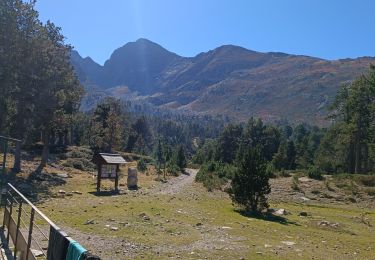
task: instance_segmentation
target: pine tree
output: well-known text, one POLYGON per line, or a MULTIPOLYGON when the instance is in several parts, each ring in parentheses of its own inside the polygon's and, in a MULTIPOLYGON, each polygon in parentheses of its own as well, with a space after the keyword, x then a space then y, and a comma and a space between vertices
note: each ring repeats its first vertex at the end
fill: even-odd
POLYGON ((176 161, 176 165, 177 165, 181 172, 183 172, 187 165, 184 149, 182 145, 179 145, 177 149, 176 161))
POLYGON ((234 202, 242 206, 249 211, 258 212, 268 207, 266 195, 270 193, 271 189, 269 183, 269 177, 266 168, 266 161, 261 157, 261 152, 257 149, 246 147, 241 147, 238 154, 237 161, 238 170, 236 171, 231 183, 231 189, 230 196, 234 202))
MULTIPOLYGON (((164 154, 163 152, 163 148, 162 144, 160 140, 158 140, 158 144, 156 150, 156 155, 157 169, 158 179, 160 179, 161 167, 165 162, 164 154)), ((164 174, 164 178, 165 180, 165 176, 164 174)))

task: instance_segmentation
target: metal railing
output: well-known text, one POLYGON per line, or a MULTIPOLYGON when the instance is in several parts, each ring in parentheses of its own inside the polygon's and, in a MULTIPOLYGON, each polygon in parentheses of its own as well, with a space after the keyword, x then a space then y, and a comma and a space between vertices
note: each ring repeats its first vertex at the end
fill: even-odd
POLYGON ((5 201, 3 225, 3 231, 6 227, 6 241, 9 247, 13 252, 14 259, 30 260, 39 259, 47 259, 47 254, 49 238, 49 233, 51 228, 63 234, 70 241, 74 241, 69 237, 41 211, 34 205, 20 192, 11 184, 8 182, 6 196, 4 196, 5 201))

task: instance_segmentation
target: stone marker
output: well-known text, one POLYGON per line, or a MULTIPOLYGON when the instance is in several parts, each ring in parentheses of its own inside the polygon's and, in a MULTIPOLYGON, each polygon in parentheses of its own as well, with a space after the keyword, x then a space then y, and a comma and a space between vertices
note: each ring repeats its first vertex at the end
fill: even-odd
POLYGON ((137 181, 138 183, 137 173, 137 169, 132 167, 130 167, 129 169, 128 167, 128 172, 127 185, 129 189, 136 189, 138 188, 137 181))

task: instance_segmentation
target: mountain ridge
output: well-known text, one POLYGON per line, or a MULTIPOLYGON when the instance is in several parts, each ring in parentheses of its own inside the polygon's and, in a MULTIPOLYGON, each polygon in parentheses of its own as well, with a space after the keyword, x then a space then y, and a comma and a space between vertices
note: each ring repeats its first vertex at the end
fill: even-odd
POLYGON ((296 55, 277 52, 258 52, 234 45, 223 45, 209 51, 200 53, 193 57, 182 57, 147 39, 140 39, 135 42, 130 42, 115 50, 103 66, 96 63, 89 57, 83 58, 77 53, 72 53, 72 63, 82 84, 86 87, 89 96, 92 88, 110 93, 115 88, 117 94, 119 89, 124 88, 120 97, 126 98, 135 97, 131 93, 142 98, 146 102, 158 106, 201 114, 216 114, 229 116, 237 120, 242 121, 252 116, 260 117, 267 121, 272 121, 284 119, 295 122, 312 122, 318 124, 326 124, 327 107, 334 97, 340 86, 349 82, 366 71, 370 63, 375 63, 375 58, 366 56, 353 59, 327 60, 303 55, 296 55))

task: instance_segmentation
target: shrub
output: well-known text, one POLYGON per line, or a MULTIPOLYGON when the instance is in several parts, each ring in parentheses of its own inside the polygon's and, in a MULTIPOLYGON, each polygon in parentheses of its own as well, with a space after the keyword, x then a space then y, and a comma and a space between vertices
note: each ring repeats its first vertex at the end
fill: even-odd
POLYGON ((296 191, 299 191, 300 190, 299 185, 299 179, 298 181, 299 176, 296 174, 293 176, 291 188, 296 191))
POLYGON ((320 180, 324 179, 323 178, 321 171, 316 167, 310 167, 308 170, 308 177, 312 179, 320 180))
POLYGON ((175 176, 179 176, 180 172, 180 171, 179 167, 175 164, 171 162, 167 164, 167 170, 170 175, 175 176))
POLYGON ((375 175, 355 175, 355 178, 356 182, 368 187, 375 187, 375 175))
POLYGON ((204 186, 210 191, 214 190, 215 189, 221 189, 223 185, 227 183, 229 179, 232 179, 235 173, 236 168, 233 166, 228 164, 224 164, 219 162, 213 161, 211 161, 204 164, 199 171, 196 176, 196 181, 199 182, 203 183, 204 186))
POLYGON ((62 165, 65 167, 75 168, 76 169, 84 171, 91 171, 95 170, 95 164, 88 160, 83 158, 68 158, 62 165))
POLYGON ((137 169, 142 172, 146 171, 147 169, 147 164, 145 159, 143 158, 142 158, 138 161, 137 165, 137 169))

